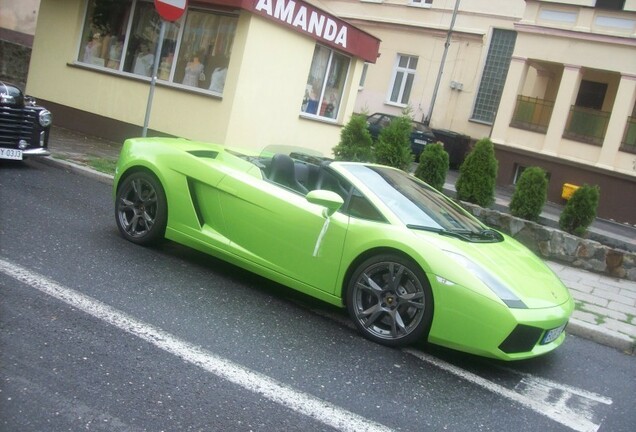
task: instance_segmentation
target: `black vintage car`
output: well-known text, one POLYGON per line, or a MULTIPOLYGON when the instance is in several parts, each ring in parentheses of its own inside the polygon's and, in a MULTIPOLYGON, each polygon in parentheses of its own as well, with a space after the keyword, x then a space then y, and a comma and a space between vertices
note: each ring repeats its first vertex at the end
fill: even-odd
POLYGON ((48 148, 49 133, 52 122, 51 112, 36 103, 34 99, 25 95, 18 87, 12 84, 0 81, 0 159, 21 160, 28 156, 45 156, 50 155, 48 148))

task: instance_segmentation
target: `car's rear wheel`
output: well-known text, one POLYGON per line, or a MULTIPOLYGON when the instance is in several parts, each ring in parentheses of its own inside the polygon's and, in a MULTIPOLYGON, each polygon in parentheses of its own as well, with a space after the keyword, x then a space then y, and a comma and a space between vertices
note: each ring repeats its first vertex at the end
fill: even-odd
POLYGON ((433 314, 433 301, 429 282, 421 268, 408 259, 394 254, 382 254, 370 258, 361 263, 352 274, 347 291, 347 308, 357 328, 368 339, 387 346, 400 346, 410 344, 422 338, 429 329, 433 314))
POLYGON ((121 235, 128 240, 137 244, 146 245, 155 243, 164 238, 167 219, 167 207, 164 189, 154 175, 144 171, 138 171, 126 177, 118 189, 116 196, 116 222, 121 235))

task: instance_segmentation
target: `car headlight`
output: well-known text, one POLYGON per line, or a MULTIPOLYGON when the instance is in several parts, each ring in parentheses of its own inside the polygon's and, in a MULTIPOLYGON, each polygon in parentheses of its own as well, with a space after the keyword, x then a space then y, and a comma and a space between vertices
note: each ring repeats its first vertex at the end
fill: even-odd
POLYGON ((47 127, 51 125, 52 123, 52 113, 45 109, 39 112, 39 124, 43 127, 47 127))
MULTIPOLYGON (((509 308, 522 309, 528 309, 524 302, 516 296, 501 280, 479 265, 463 255, 445 250, 443 252, 458 264, 476 277, 500 298, 509 308)), ((448 279, 443 278, 446 284, 448 283, 448 279)))

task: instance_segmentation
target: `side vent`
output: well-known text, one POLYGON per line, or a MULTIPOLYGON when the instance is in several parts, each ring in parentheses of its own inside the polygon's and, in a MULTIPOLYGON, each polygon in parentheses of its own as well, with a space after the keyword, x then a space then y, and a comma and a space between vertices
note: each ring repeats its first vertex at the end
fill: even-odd
POLYGON ((190 151, 187 153, 191 154, 196 157, 205 158, 216 159, 219 153, 218 151, 202 150, 192 150, 194 151, 190 151))
MULTIPOLYGON (((199 203, 195 193, 195 181, 188 176, 187 181, 189 194, 198 220, 199 226, 201 228, 204 224, 204 220, 203 215, 201 211, 199 203)), ((209 153, 214 153, 212 152, 206 152, 209 153)))

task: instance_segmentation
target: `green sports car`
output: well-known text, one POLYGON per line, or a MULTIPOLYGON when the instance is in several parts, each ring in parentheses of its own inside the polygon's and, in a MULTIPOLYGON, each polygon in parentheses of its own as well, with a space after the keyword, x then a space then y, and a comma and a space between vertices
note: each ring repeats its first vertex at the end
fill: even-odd
POLYGON ((212 144, 172 138, 138 138, 125 141, 118 162, 114 181, 115 219, 122 237, 144 246, 166 238, 220 258, 326 302, 346 308, 357 328, 368 339, 392 347, 424 341, 479 355, 508 360, 524 359, 547 353, 560 345, 565 337, 564 329, 573 310, 573 301, 566 287, 538 257, 512 238, 488 228, 442 194, 411 175, 397 169, 373 164, 331 161, 305 152, 282 149, 251 154, 212 144))

